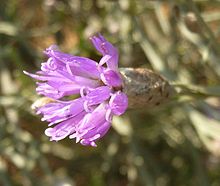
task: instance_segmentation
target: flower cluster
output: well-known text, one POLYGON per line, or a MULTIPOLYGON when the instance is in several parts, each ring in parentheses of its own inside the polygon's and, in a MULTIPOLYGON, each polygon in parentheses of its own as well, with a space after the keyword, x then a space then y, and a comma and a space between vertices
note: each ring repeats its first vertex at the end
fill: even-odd
POLYGON ((74 138, 83 145, 97 146, 95 142, 106 134, 111 125, 112 117, 115 115, 120 115, 124 113, 128 106, 128 98, 122 91, 122 79, 118 70, 118 53, 116 48, 112 44, 105 40, 103 36, 99 34, 90 38, 94 46, 103 56, 98 63, 90 59, 83 57, 75 56, 63 53, 59 50, 57 46, 53 45, 46 49, 45 53, 48 57, 47 61, 41 64, 41 70, 33 74, 24 71, 24 73, 37 80, 38 80, 36 89, 37 93, 53 99, 54 101, 47 104, 37 109, 37 114, 43 114, 42 120, 49 122, 49 128, 45 129, 45 134, 50 137, 50 141, 58 141, 68 136, 71 140, 74 138), (79 95, 78 99, 70 100, 70 95, 79 95))

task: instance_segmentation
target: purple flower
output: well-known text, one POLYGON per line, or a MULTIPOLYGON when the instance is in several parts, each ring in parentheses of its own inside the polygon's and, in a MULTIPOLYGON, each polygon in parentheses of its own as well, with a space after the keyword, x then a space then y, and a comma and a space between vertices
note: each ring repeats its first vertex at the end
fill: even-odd
POLYGON ((46 49, 45 53, 48 57, 47 61, 41 64, 41 71, 36 72, 36 74, 32 74, 24 71, 24 73, 37 80, 38 80, 36 90, 38 94, 54 99, 54 102, 51 102, 37 109, 37 114, 43 114, 42 121, 46 121, 49 122, 49 128, 45 129, 45 134, 50 137, 50 141, 58 141, 68 136, 71 140, 74 138, 83 145, 87 145, 96 146, 95 141, 104 136, 110 128, 113 116, 123 114, 128 106, 128 98, 122 91, 122 80, 118 68, 118 53, 116 48, 112 44, 105 40, 104 36, 100 35, 91 37, 91 40, 94 46, 103 56, 99 63, 87 58, 63 53, 59 51, 58 47, 53 45, 46 49), (79 95, 77 99, 71 100, 70 95, 79 95))

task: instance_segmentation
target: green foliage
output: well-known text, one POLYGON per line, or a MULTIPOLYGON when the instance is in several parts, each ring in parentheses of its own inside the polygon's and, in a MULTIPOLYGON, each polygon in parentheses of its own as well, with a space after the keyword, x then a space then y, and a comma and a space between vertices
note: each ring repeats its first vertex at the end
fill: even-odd
POLYGON ((178 186, 191 185, 218 186, 220 182, 220 86, 220 47, 219 43, 220 35, 220 2, 216 0, 210 1, 187 0, 171 1, 121 0, 117 1, 97 0, 44 0, 36 1, 20 0, 8 0, 0 3, 0 140, 0 185, 61 185, 65 183, 71 185, 131 185, 166 186, 173 185, 178 186), (44 134, 46 126, 30 109, 31 104, 39 98, 35 93, 33 81, 22 73, 22 70, 35 71, 44 57, 42 51, 51 44, 57 43, 62 50, 74 54, 99 59, 93 48, 88 43, 88 37, 96 32, 100 32, 118 47, 120 52, 120 67, 147 67, 161 74, 174 86, 178 93, 170 102, 153 109, 130 110, 122 117, 114 119, 113 128, 98 144, 98 148, 84 147, 68 139, 58 142, 50 142, 44 134))

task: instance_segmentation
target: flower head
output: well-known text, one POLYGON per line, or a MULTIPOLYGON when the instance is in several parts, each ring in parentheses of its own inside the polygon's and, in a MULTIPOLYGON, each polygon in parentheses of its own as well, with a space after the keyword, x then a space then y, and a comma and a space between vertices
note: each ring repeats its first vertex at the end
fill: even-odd
POLYGON ((96 140, 104 136, 110 128, 113 115, 120 115, 124 113, 128 106, 128 100, 126 95, 122 91, 122 81, 121 76, 118 70, 118 53, 116 48, 112 44, 105 40, 104 36, 100 35, 91 37, 91 40, 94 46, 103 56, 98 63, 90 59, 63 53, 59 50, 57 46, 53 45, 46 49, 45 53, 48 57, 47 61, 41 64, 41 70, 33 74, 24 71, 24 73, 37 80, 38 80, 36 90, 38 94, 54 99, 54 102, 48 103, 37 109, 37 114, 43 114, 42 120, 49 122, 49 128, 45 129, 45 134, 50 137, 50 141, 58 141, 68 136, 70 139, 74 138, 83 145, 87 145, 96 146, 96 140), (73 95, 79 95, 79 98, 72 100, 67 97, 73 95))

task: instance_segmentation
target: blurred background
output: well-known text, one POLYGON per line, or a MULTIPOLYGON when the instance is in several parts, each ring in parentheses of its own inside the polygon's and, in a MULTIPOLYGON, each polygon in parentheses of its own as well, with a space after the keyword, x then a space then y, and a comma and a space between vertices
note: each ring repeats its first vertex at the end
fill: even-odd
POLYGON ((144 0, 42 0, 35 1, 25 0, 0 0, 0 185, 7 186, 51 186, 103 186, 107 185, 114 186, 143 186, 220 186, 220 53, 220 0, 178 0, 174 1, 144 0), (35 84, 33 80, 23 74, 23 70, 34 72, 40 67, 40 63, 46 59, 42 52, 51 44, 57 44, 62 51, 75 55, 86 56, 98 61, 100 57, 87 38, 97 32, 101 33, 120 50, 120 67, 146 67, 160 74, 167 79, 179 93, 166 104, 151 109, 129 110, 121 118, 115 118, 112 128, 106 136, 98 142, 98 148, 86 147, 77 144, 72 140, 66 139, 59 142, 50 142, 44 134, 47 124, 40 121, 40 117, 35 115, 30 107, 39 97, 35 92, 35 84))

